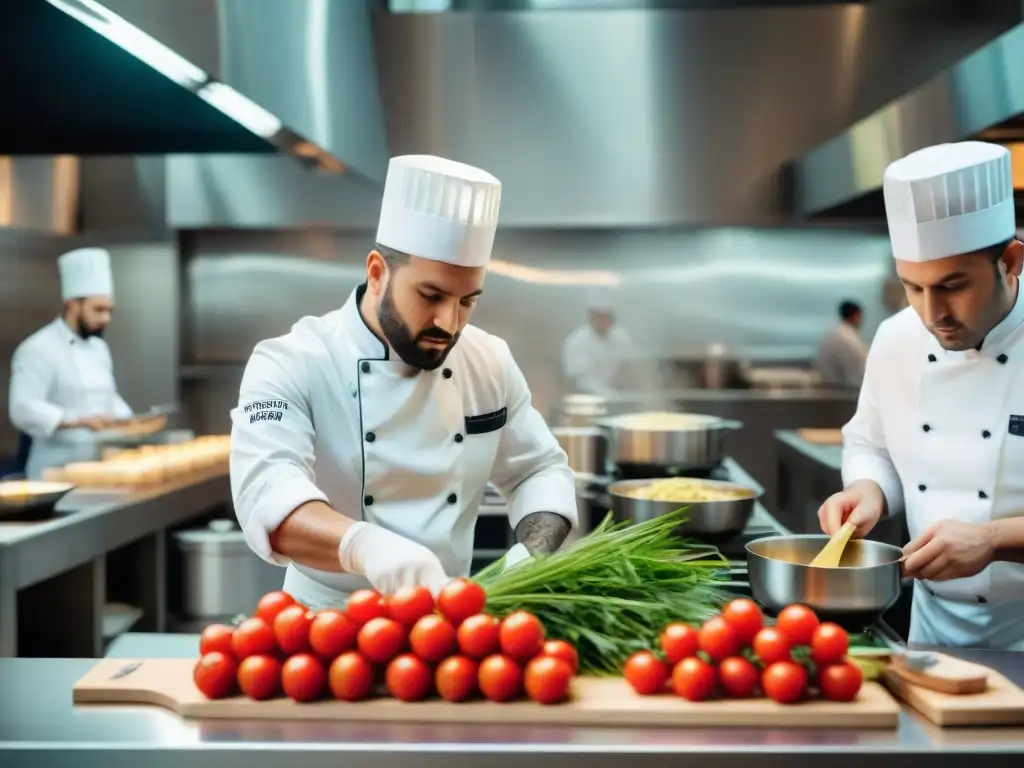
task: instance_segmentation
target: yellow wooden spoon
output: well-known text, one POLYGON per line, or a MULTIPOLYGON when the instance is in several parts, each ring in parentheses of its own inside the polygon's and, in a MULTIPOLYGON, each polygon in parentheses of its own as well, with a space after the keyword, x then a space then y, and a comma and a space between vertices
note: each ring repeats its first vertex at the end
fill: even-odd
POLYGON ((834 568, 839 566, 844 551, 857 526, 847 521, 831 538, 815 558, 811 561, 810 566, 815 567, 825 567, 834 568))

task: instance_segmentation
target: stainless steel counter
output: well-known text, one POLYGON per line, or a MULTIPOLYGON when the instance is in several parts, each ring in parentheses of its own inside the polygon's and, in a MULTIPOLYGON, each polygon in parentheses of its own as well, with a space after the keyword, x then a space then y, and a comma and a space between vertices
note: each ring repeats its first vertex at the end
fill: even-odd
MULTIPOLYGON (((901 715, 898 729, 869 731, 730 728, 620 729, 502 726, 498 707, 494 726, 369 724, 326 722, 188 721, 157 707, 73 707, 70 688, 96 661, 84 659, 0 659, 0 762, 21 768, 62 763, 84 766, 166 766, 258 768, 286 764, 294 768, 343 765, 347 768, 420 765, 441 768, 479 768, 485 759, 489 765, 573 768, 621 767, 624 763, 654 767, 682 765, 684 760, 699 760, 701 766, 815 766, 825 757, 830 768, 865 764, 906 767, 907 758, 927 756, 931 766, 966 766, 980 756, 996 766, 1019 765, 1024 752, 1024 729, 936 729, 908 710, 901 715)), ((111 653, 119 657, 196 656, 196 636, 163 637, 155 646, 147 636, 127 636, 111 653)), ((990 652, 958 653, 999 670, 1019 684, 1024 684, 1024 654, 990 652)))
POLYGON ((36 655, 101 655, 102 606, 106 600, 127 602, 142 608, 148 623, 162 629, 166 584, 166 551, 165 532, 230 502, 230 489, 226 472, 218 471, 146 489, 131 491, 96 491, 77 489, 62 499, 52 520, 28 523, 0 523, 0 657, 18 655, 18 636, 28 632, 40 638, 40 646, 23 649, 36 655), (66 633, 51 618, 56 606, 76 632, 66 633))

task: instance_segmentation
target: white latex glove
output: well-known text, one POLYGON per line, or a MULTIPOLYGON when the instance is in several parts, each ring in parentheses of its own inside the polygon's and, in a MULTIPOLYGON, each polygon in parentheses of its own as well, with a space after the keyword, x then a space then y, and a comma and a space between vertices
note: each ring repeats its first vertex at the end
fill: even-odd
POLYGON ((506 553, 504 563, 503 572, 526 560, 532 559, 532 556, 523 544, 518 543, 506 553))
POLYGON ((435 597, 449 580, 438 557, 430 550, 423 546, 377 525, 360 521, 349 527, 339 546, 339 559, 342 567, 345 571, 366 577, 377 591, 385 595, 393 594, 403 587, 422 586, 427 588, 435 597))

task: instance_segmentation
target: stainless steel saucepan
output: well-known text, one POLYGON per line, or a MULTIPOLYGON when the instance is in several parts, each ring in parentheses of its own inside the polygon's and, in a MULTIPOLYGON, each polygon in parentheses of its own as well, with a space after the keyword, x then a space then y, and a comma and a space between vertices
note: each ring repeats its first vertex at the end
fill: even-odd
POLYGON ((620 521, 642 522, 674 512, 684 506, 688 507, 688 518, 677 530, 678 535, 707 542, 726 540, 742 532, 750 519, 757 501, 763 494, 763 490, 728 482, 698 479, 685 479, 686 482, 716 490, 728 492, 733 498, 703 501, 683 498, 668 500, 639 498, 632 494, 637 490, 662 478, 620 481, 608 486, 614 520, 620 521))
POLYGON ((58 501, 76 487, 70 483, 29 480, 10 480, 0 482, 0 519, 10 519, 33 520, 50 517, 58 501))
POLYGON ((822 620, 832 621, 848 629, 859 632, 869 627, 899 600, 901 593, 901 548, 881 542, 862 539, 849 541, 838 568, 810 567, 810 563, 830 539, 824 535, 794 535, 759 538, 746 544, 749 585, 754 599, 771 615, 775 615, 788 605, 803 604, 814 610, 822 620))
POLYGON ((704 414, 676 413, 664 414, 664 423, 658 424, 659 413, 646 414, 621 414, 597 420, 597 425, 606 432, 608 441, 608 458, 617 465, 672 467, 682 470, 706 469, 718 466, 726 456, 725 444, 727 433, 742 428, 744 423, 704 414), (672 426, 670 419, 681 417, 685 422, 682 426, 672 426))

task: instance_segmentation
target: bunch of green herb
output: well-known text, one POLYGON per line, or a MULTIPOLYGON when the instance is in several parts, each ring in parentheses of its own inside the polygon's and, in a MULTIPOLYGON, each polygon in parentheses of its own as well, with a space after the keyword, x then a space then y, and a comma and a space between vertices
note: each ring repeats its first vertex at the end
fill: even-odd
POLYGON ((580 673, 604 675, 620 674, 625 661, 633 651, 656 648, 663 626, 675 620, 697 625, 716 613, 731 596, 715 585, 724 579, 725 559, 718 555, 701 556, 702 546, 678 537, 676 530, 686 519, 687 507, 642 523, 613 523, 610 513, 593 532, 550 556, 525 561, 503 572, 503 558, 479 572, 474 579, 486 589, 488 611, 499 618, 519 609, 533 613, 544 624, 548 637, 572 642, 580 655, 580 673))

